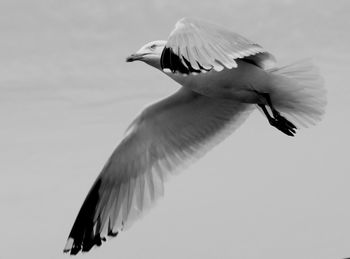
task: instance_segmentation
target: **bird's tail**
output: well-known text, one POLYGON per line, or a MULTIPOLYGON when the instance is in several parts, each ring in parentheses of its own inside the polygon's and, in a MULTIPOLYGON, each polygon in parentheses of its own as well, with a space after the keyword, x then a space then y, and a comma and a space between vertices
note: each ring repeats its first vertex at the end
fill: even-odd
POLYGON ((270 85, 270 96, 272 103, 276 109, 284 115, 288 119, 300 127, 306 127, 315 124, 322 119, 327 101, 326 100, 326 92, 322 78, 319 74, 318 69, 314 66, 310 60, 303 60, 290 65, 278 68, 268 70, 272 75, 270 85))

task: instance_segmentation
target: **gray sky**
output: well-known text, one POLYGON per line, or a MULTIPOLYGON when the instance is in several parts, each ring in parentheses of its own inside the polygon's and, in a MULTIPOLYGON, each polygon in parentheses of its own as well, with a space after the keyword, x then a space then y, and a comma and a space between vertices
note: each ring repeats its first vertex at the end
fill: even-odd
POLYGON ((2 229, 0 258, 66 258, 62 250, 77 213, 92 183, 111 152, 121 139, 125 128, 145 105, 173 92, 178 86, 159 71, 140 63, 125 64, 125 57, 148 41, 166 38, 177 20, 184 16, 200 17, 221 24, 259 43, 275 55, 282 65, 307 57, 313 57, 320 68, 325 79, 328 92, 328 108, 324 120, 315 127, 298 132, 296 138, 289 138, 268 125, 265 118, 257 111, 227 140, 194 165, 167 183, 164 197, 155 207, 127 231, 84 256, 84 258, 170 258, 233 258, 336 259, 350 256, 350 212, 349 197, 350 167, 348 162, 350 91, 348 80, 350 55, 349 50, 350 4, 348 0, 331 1, 264 0, 168 1, 160 0, 140 1, 81 0, 65 1, 49 0, 45 1, 1 0, 0 5, 0 144, 0 196, 2 229))

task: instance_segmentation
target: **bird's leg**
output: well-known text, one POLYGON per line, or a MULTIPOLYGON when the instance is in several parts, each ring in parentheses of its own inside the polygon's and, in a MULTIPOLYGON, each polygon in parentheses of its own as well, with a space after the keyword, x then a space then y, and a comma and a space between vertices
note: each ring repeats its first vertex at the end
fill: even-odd
POLYGON ((269 94, 267 93, 260 93, 260 95, 262 95, 266 101, 269 107, 270 107, 274 117, 276 117, 281 116, 279 112, 274 108, 269 94))
POLYGON ((274 123, 275 119, 271 116, 267 110, 265 105, 261 104, 259 104, 257 105, 261 108, 268 120, 271 125, 274 123))
POLYGON ((258 104, 261 109, 262 109, 270 124, 271 125, 275 127, 287 135, 292 136, 296 133, 296 131, 297 127, 280 114, 274 107, 271 100, 270 95, 267 93, 259 93, 266 101, 267 104, 270 108, 272 112, 272 117, 269 113, 266 108, 266 104, 258 104))

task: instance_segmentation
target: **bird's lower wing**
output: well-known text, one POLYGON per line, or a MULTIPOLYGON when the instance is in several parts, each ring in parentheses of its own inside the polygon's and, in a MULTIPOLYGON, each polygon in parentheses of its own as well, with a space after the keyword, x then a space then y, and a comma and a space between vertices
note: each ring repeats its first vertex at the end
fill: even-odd
POLYGON ((241 124, 248 115, 251 109, 250 105, 228 100, 214 99, 197 94, 189 90, 183 88, 171 96, 152 105, 143 111, 131 125, 125 139, 121 142, 107 162, 90 191, 81 208, 68 238, 64 251, 73 254, 83 251, 88 251, 95 245, 100 245, 105 240, 106 236, 115 236, 120 231, 127 227, 154 203, 163 193, 163 183, 167 176, 202 155, 230 134, 241 124))

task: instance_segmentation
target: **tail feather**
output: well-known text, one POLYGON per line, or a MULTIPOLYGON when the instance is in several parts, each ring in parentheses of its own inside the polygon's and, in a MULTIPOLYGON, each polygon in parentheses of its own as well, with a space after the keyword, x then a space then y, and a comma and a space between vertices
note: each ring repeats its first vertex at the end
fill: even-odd
POLYGON ((307 127, 315 124, 321 120, 325 112, 325 108, 327 103, 326 96, 326 91, 324 87, 324 82, 317 69, 310 60, 303 60, 290 65, 278 68, 268 70, 272 75, 270 85, 270 97, 275 107, 279 112, 283 113, 285 117, 293 122, 299 127, 307 127))

